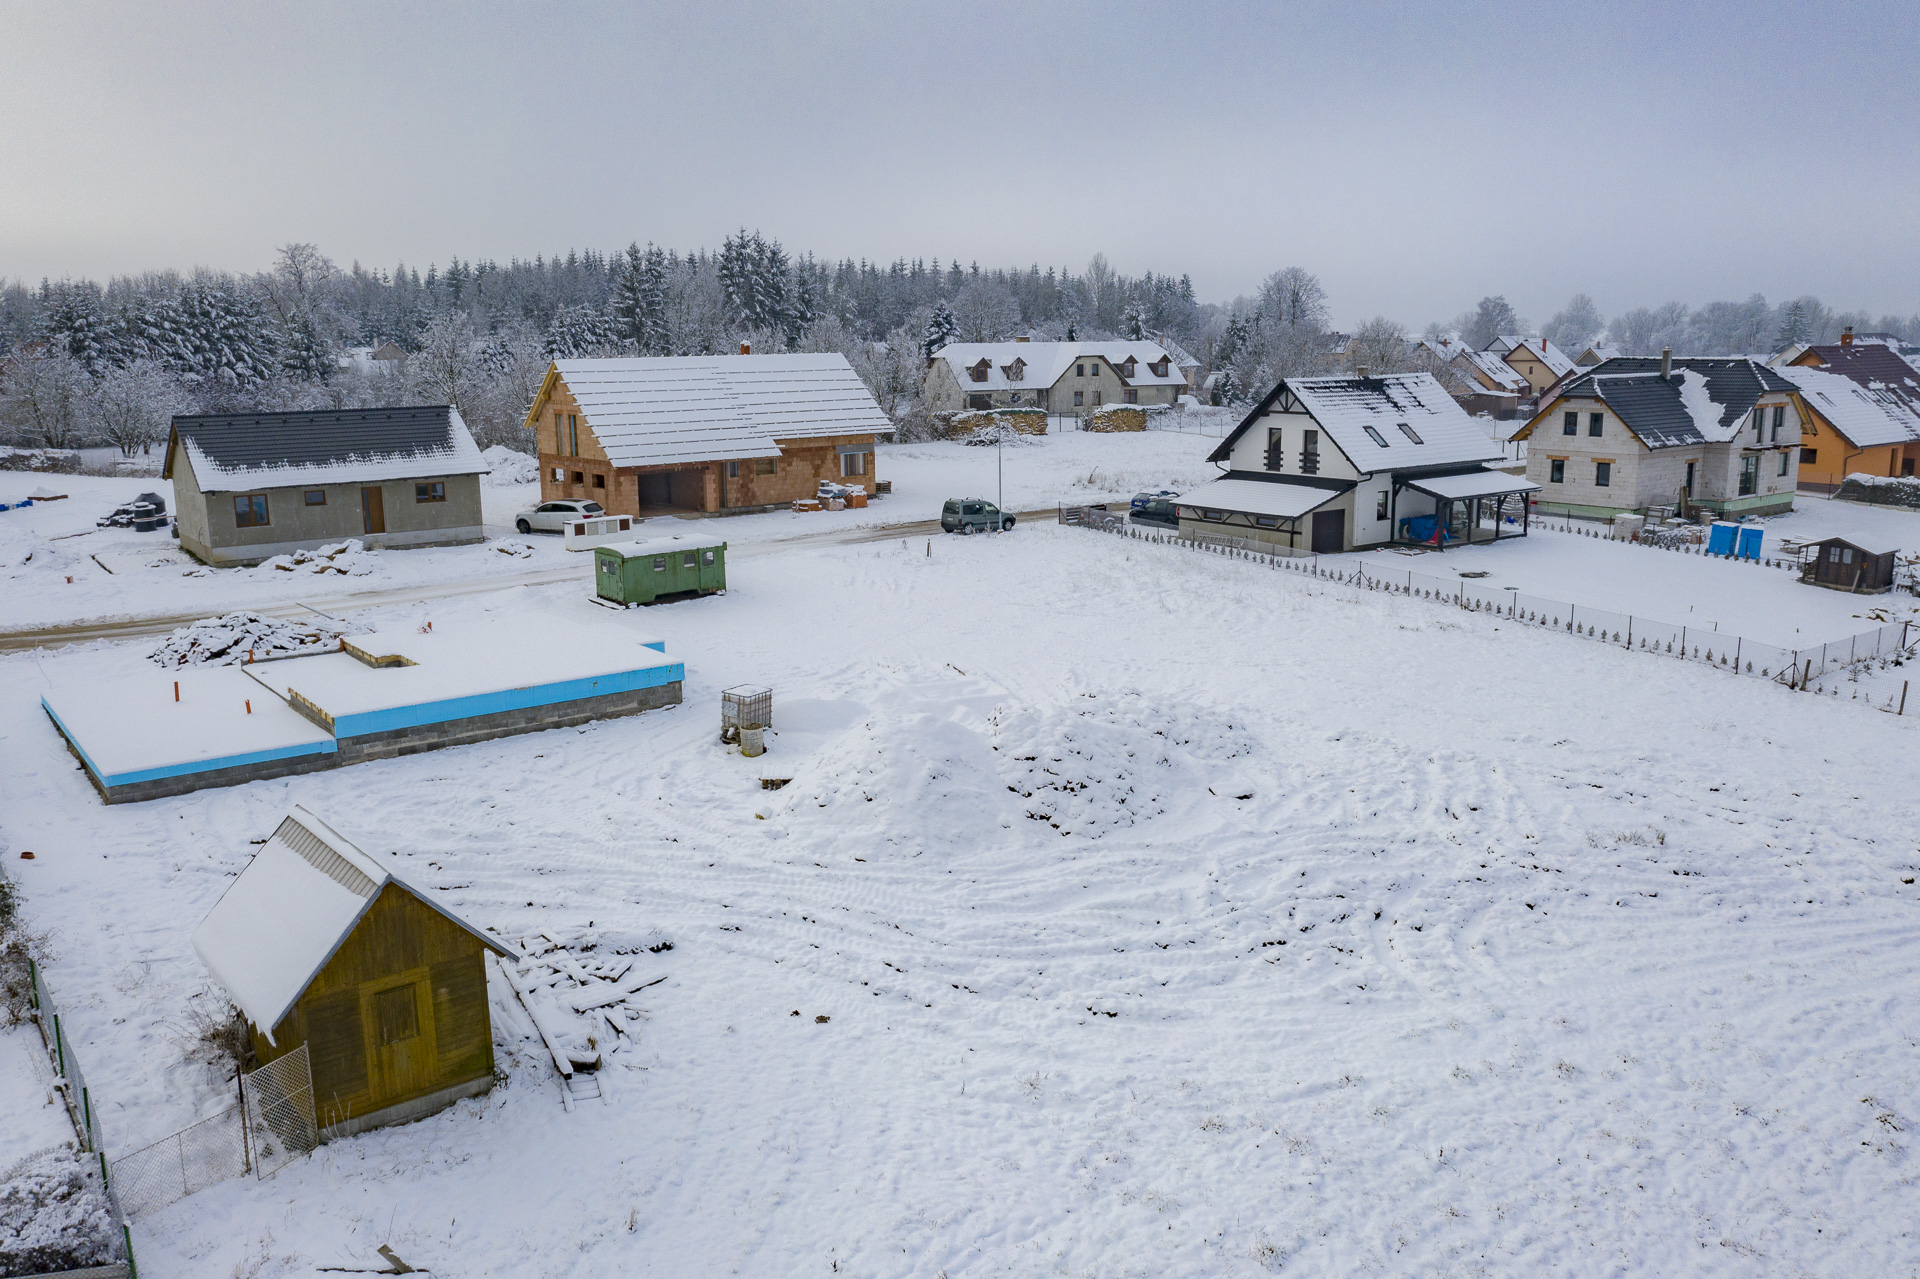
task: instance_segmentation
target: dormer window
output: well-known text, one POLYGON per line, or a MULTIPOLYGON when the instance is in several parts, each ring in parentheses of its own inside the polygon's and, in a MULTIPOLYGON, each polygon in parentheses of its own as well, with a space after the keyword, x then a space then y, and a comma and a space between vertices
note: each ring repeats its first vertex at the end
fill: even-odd
POLYGON ((1398 429, 1406 435, 1413 444, 1420 445, 1424 443, 1420 436, 1406 423, 1398 423, 1398 429))
POLYGON ((1164 358, 1159 361, 1149 364, 1150 372, 1157 377, 1166 377, 1169 372, 1169 358, 1164 358))
POLYGON ((1384 438, 1376 428, 1370 425, 1367 425, 1362 428, 1370 438, 1378 445, 1384 448, 1389 447, 1388 441, 1384 438))
POLYGON ((988 379, 991 366, 989 360, 983 358, 968 370, 972 381, 985 383, 988 379))
POLYGON ((1010 383, 1023 380, 1025 364, 1023 359, 1016 358, 1010 365, 1002 366, 1002 372, 1010 383))
POLYGON ((1135 376, 1135 363, 1134 358, 1130 357, 1119 366, 1119 372, 1122 377, 1130 379, 1135 376))

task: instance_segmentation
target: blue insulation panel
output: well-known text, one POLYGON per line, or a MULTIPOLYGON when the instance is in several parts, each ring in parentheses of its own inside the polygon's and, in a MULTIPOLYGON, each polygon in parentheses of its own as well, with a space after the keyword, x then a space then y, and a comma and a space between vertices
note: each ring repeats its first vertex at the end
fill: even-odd
POLYGON ((323 740, 221 757, 195 760, 114 774, 102 773, 91 756, 43 697, 42 704, 46 712, 79 755, 87 768, 108 787, 116 787, 169 777, 189 775, 296 757, 335 753, 338 747, 333 740, 323 740))
POLYGON ((335 738, 341 739, 573 701, 684 681, 684 663, 672 662, 653 667, 551 684, 535 685, 439 701, 336 716, 334 720, 335 738))

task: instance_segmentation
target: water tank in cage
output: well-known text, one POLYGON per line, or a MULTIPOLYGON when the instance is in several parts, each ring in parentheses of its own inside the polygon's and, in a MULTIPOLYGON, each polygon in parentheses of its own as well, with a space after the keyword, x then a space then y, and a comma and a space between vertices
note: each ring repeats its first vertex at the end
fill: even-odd
POLYGON ((726 743, 740 741, 740 730, 744 728, 771 728, 772 710, 772 693, 769 687, 742 685, 724 690, 722 694, 721 740, 726 743))

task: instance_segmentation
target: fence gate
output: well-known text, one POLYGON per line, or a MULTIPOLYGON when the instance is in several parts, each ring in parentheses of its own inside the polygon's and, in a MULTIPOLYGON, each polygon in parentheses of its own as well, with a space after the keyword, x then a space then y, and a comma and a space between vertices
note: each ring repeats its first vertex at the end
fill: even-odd
POLYGON ((312 1151, 320 1143, 307 1045, 302 1046, 241 1078, 246 1132, 257 1177, 270 1176, 298 1156, 312 1151))

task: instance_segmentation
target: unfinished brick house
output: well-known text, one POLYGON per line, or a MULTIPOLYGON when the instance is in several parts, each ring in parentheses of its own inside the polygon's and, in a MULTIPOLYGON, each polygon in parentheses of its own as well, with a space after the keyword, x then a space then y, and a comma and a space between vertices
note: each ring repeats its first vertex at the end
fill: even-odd
POLYGON ((542 500, 589 499, 613 513, 630 515, 747 513, 814 496, 822 479, 874 491, 874 440, 894 427, 842 355, 831 353, 561 360, 553 362, 529 411, 527 425, 537 438, 542 500))

